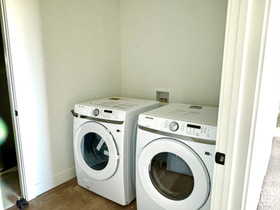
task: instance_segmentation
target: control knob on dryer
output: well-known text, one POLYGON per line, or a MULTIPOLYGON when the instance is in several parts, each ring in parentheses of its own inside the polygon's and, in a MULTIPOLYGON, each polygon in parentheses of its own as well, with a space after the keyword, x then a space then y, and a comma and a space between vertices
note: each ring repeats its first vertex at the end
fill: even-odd
POLYGON ((99 109, 98 110, 97 108, 93 110, 93 114, 94 116, 98 116, 100 112, 99 109))
POLYGON ((173 132, 177 131, 179 128, 179 124, 176 122, 174 121, 169 124, 169 129, 173 132))

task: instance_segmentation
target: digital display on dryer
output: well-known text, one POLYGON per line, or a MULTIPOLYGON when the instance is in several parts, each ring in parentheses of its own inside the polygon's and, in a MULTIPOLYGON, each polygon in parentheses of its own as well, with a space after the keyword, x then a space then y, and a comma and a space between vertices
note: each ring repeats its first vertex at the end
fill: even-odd
POLYGON ((110 110, 104 110, 104 113, 112 113, 114 111, 110 110))
POLYGON ((197 129, 201 129, 201 126, 191 124, 187 124, 187 127, 197 129))

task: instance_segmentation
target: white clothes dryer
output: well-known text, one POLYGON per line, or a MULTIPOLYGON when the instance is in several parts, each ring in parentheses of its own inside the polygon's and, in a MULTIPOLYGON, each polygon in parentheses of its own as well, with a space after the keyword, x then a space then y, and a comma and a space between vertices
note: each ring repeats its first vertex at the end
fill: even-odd
POLYGON ((154 101, 117 97, 113 97, 76 104, 73 111, 74 119, 74 149, 75 165, 78 184, 83 187, 104 197, 122 205, 128 204, 135 199, 135 150, 136 132, 138 115, 142 112, 158 107, 159 103, 154 101))
POLYGON ((136 154, 136 178, 137 210, 198 210, 210 210, 210 196, 213 173, 215 145, 218 110, 216 107, 197 106, 182 104, 170 104, 139 115, 136 154))

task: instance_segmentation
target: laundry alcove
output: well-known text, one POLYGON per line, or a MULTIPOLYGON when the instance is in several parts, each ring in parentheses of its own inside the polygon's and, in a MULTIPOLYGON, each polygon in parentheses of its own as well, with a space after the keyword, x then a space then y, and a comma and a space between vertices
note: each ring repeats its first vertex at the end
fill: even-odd
POLYGON ((16 0, 4 1, 12 65, 17 108, 19 114, 18 123, 20 130, 20 140, 25 196, 29 200, 50 189, 74 177, 74 169, 72 139, 72 119, 69 113, 75 103, 93 98, 119 95, 140 98, 155 99, 157 89, 164 89, 170 92, 170 102, 192 103, 218 106, 223 55, 227 0, 204 1, 200 0, 86 0, 81 2, 73 0, 28 0, 24 1, 16 0))

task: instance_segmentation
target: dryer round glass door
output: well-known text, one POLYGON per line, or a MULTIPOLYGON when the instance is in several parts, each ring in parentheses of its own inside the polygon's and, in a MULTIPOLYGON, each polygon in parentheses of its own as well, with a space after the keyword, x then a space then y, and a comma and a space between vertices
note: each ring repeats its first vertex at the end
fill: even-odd
POLYGON ((118 153, 114 138, 108 130, 102 125, 96 122, 89 122, 82 125, 78 130, 76 134, 75 142, 74 147, 76 161, 85 173, 87 173, 91 178, 99 180, 105 180, 113 176, 117 169, 118 163, 118 153))
POLYGON ((137 170, 141 185, 145 190, 146 192, 157 204, 165 209, 200 209, 206 202, 210 193, 210 178, 206 167, 200 157, 187 145, 177 140, 167 138, 165 139, 158 139, 153 141, 143 149, 139 157, 137 164, 138 165, 137 170))
POLYGON ((89 167, 95 170, 103 170, 107 165, 109 161, 109 153, 108 146, 104 140, 101 136, 94 132, 90 132, 85 135, 81 144, 81 148, 83 156, 83 157, 85 161, 89 167))
POLYGON ((163 152, 154 156, 151 161, 150 170, 150 178, 155 188, 164 196, 172 200, 183 200, 190 196, 193 190, 194 186, 194 179, 192 171, 187 163, 183 159, 176 155, 172 153, 167 152, 163 152))

